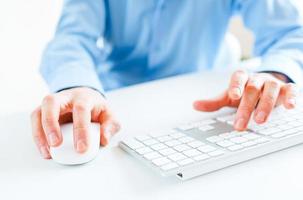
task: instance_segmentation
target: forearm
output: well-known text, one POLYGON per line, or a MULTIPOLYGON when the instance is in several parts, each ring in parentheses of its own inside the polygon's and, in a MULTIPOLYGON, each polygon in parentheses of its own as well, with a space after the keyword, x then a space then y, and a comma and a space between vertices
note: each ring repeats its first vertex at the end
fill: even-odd
POLYGON ((99 61, 100 49, 97 48, 96 43, 99 37, 103 35, 105 27, 105 9, 102 1, 88 0, 79 0, 75 1, 71 0, 65 0, 62 12, 57 28, 56 33, 53 39, 46 48, 43 54, 40 69, 42 75, 48 84, 51 91, 55 92, 66 88, 80 86, 85 86, 90 87, 102 92, 102 87, 96 72, 95 67, 99 61))

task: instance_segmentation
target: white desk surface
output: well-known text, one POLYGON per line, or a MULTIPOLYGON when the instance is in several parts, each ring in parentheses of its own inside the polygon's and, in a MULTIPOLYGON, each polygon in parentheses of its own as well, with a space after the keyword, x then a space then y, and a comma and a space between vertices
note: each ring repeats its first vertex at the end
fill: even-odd
MULTIPOLYGON (((197 74, 188 75, 149 83, 114 91, 107 95, 122 124, 122 131, 115 137, 110 146, 100 150, 99 156, 93 161, 85 165, 73 167, 59 166, 51 160, 45 160, 41 159, 32 141, 29 118, 30 111, 10 113, 6 114, 0 118, 0 128, 1 132, 0 145, 0 199, 6 200, 11 199, 52 199, 122 199, 126 200, 147 199, 181 200, 190 199, 239 199, 243 200, 270 199, 302 199, 303 161, 303 146, 299 146, 231 167, 184 182, 173 177, 169 178, 163 178, 149 169, 117 147, 118 141, 123 137, 145 133, 152 130, 156 130, 173 126, 179 123, 211 116, 212 114, 199 113, 192 109, 192 101, 197 98, 213 96, 226 87, 227 79, 226 74, 207 73, 203 75, 197 74)), ((25 96, 21 98, 31 98, 31 96, 25 96)))

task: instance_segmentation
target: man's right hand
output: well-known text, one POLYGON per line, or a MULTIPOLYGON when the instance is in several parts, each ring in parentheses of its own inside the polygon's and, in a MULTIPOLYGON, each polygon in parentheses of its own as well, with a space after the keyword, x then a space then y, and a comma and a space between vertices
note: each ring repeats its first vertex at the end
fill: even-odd
POLYGON ((121 127, 107 106, 105 98, 98 92, 90 88, 82 87, 78 88, 68 89, 57 93, 46 96, 43 101, 41 106, 40 106, 31 114, 32 126, 32 132, 34 140, 43 158, 47 159, 51 158, 49 151, 50 146, 54 147, 59 146, 62 142, 62 134, 60 130, 60 124, 71 122, 73 122, 74 145, 75 149, 78 153, 84 153, 88 147, 88 131, 91 122, 97 122, 101 123, 100 136, 101 145, 104 146, 108 144, 109 140, 121 127))

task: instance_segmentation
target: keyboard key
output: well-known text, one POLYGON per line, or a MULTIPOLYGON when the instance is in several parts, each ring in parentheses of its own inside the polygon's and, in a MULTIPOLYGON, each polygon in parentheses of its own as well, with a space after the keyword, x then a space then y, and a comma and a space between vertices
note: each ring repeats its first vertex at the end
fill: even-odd
POLYGON ((209 152, 214 151, 218 148, 213 147, 209 145, 204 145, 206 146, 202 146, 198 148, 198 150, 204 153, 208 153, 209 152))
POLYGON ((159 143, 157 140, 153 139, 151 139, 143 141, 144 144, 148 146, 159 143))
POLYGON ((303 130, 303 126, 299 126, 301 127, 297 127, 295 128, 298 132, 302 132, 303 130))
POLYGON ((143 148, 135 149, 137 150, 135 151, 141 155, 154 151, 150 148, 148 147, 141 147, 143 148))
POLYGON ((141 136, 137 136, 136 139, 140 141, 144 141, 150 139, 151 139, 151 137, 147 135, 139 135, 141 136))
POLYGON ((234 143, 227 140, 225 140, 223 141, 217 142, 216 144, 224 148, 234 145, 234 143))
POLYGON ((212 119, 207 119, 209 120, 204 120, 200 122, 199 123, 200 126, 213 124, 217 122, 216 121, 212 119))
POLYGON ((271 120, 270 123, 280 126, 286 123, 287 123, 287 121, 280 119, 273 119, 275 120, 271 120))
POLYGON ((214 157, 219 156, 224 154, 224 152, 220 150, 216 150, 216 151, 209 152, 208 155, 212 157, 214 157))
POLYGON ((166 144, 166 145, 170 147, 176 146, 182 143, 178 140, 171 140, 164 143, 166 144))
POLYGON ((265 135, 270 135, 281 131, 281 130, 275 127, 271 128, 269 128, 262 130, 259 131, 260 134, 265 135))
POLYGON ((226 121, 227 124, 232 125, 234 124, 234 120, 230 120, 226 121))
POLYGON ((180 144, 182 145, 178 145, 172 148, 174 148, 174 149, 180 152, 191 149, 191 147, 185 144, 180 144))
POLYGON ((300 122, 296 121, 292 121, 287 124, 293 127, 295 127, 302 126, 303 124, 300 122))
POLYGON ((160 158, 152 160, 152 164, 153 163, 158 166, 161 166, 167 164, 171 162, 170 160, 164 157, 163 157, 161 158, 160 158))
POLYGON ((150 136, 157 139, 158 138, 165 136, 167 136, 176 132, 176 130, 170 129, 168 130, 164 130, 158 131, 160 130, 156 131, 155 131, 149 134, 149 136, 150 136))
POLYGON ((165 156, 175 153, 177 152, 171 148, 167 148, 165 149, 159 150, 159 154, 160 153, 165 156))
POLYGON ((164 136, 157 138, 160 142, 164 142, 174 139, 172 137, 165 135, 167 136, 164 136))
POLYGON ((159 153, 155 152, 149 152, 151 153, 144 154, 144 157, 149 160, 151 160, 162 157, 159 153))
POLYGON ((127 139, 123 141, 126 145, 132 149, 136 149, 138 148, 145 147, 145 145, 138 141, 132 138, 128 139, 127 139))
POLYGON ((231 133, 235 134, 235 136, 243 136, 251 132, 245 131, 232 131, 231 133))
POLYGON ((178 140, 184 143, 187 143, 193 141, 195 140, 191 137, 186 136, 186 137, 179 138, 178 140))
POLYGON ((212 143, 215 143, 223 140, 223 138, 218 136, 213 136, 206 138, 206 140, 212 143))
POLYGON ((187 165, 194 162, 195 161, 189 158, 185 159, 180 161, 178 161, 178 165, 179 164, 183 166, 187 165))
POLYGON ((206 154, 201 154, 203 155, 199 155, 193 158, 194 160, 199 161, 205 160, 209 158, 210 158, 210 156, 206 154))
POLYGON ((254 133, 250 133, 243 135, 243 137, 249 140, 252 140, 260 138, 261 136, 254 133))
POLYGON ((292 126, 288 124, 284 124, 277 127, 282 130, 282 131, 291 129, 292 127, 292 126))
POLYGON ((281 133, 272 134, 271 137, 276 138, 281 138, 286 136, 288 135, 283 132, 279 132, 281 133))
POLYGON ((282 132, 283 134, 288 135, 294 134, 298 132, 300 132, 296 129, 288 129, 290 130, 286 130, 282 132))
POLYGON ((203 154, 199 151, 195 149, 190 149, 192 150, 188 150, 181 152, 184 154, 189 157, 192 157, 203 154))
POLYGON ((170 134, 171 137, 175 139, 176 139, 186 136, 185 134, 179 132, 175 132, 177 133, 170 134))
POLYGON ((209 131, 214 129, 214 127, 209 125, 206 125, 199 127, 199 130, 205 132, 209 131))
POLYGON ((257 143, 253 141, 250 141, 240 144, 245 147, 250 147, 256 145, 257 143))
POLYGON ((231 138, 230 141, 236 143, 236 144, 240 144, 248 141, 249 140, 243 137, 233 137, 235 138, 231 138))
POLYGON ((160 150, 166 148, 167 148, 167 146, 161 143, 156 144, 151 146, 150 147, 155 150, 160 150))
POLYGON ((175 163, 171 163, 161 166, 161 169, 167 171, 173 169, 178 168, 178 165, 175 163))
POLYGON ((186 156, 181 153, 175 153, 170 155, 169 154, 168 158, 174 161, 177 161, 182 160, 188 158, 186 156))
POLYGON ((268 122, 264 125, 266 128, 277 128, 277 124, 268 122))
POLYGON ((197 141, 194 141, 187 143, 190 147, 195 148, 205 145, 206 144, 202 142, 195 140, 197 141))
POLYGON ((270 140, 264 137, 254 140, 255 142, 259 144, 269 142, 270 140))
POLYGON ((196 128, 198 128, 202 126, 210 125, 216 123, 216 121, 214 120, 209 119, 211 120, 207 121, 209 120, 201 121, 200 121, 193 123, 193 126, 196 128))
POLYGON ((227 148, 231 151, 235 151, 243 149, 244 147, 240 145, 234 145, 227 148))
POLYGON ((229 139, 236 136, 236 133, 230 132, 225 133, 219 134, 219 137, 221 137, 225 139, 229 139))
POLYGON ((249 125, 249 129, 255 132, 260 132, 258 131, 262 130, 266 128, 259 125, 255 125, 251 126, 253 125, 249 125))
POLYGON ((183 131, 187 131, 192 129, 195 127, 191 124, 187 124, 180 126, 177 128, 183 131))
POLYGON ((221 117, 216 118, 217 120, 221 122, 225 122, 229 120, 234 120, 235 118, 235 114, 229 114, 229 115, 221 117))

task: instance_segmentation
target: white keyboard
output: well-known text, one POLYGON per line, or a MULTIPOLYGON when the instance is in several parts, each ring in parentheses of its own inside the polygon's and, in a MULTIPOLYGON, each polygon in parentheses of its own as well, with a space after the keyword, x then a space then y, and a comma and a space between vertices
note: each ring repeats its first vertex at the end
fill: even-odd
POLYGON ((234 113, 222 116, 212 119, 203 120, 182 125, 167 131, 161 131, 145 135, 140 135, 136 137, 127 139, 120 142, 120 147, 134 156, 140 159, 164 176, 168 176, 177 175, 178 178, 185 180, 229 166, 258 157, 302 143, 303 143, 303 106, 298 107, 292 110, 287 110, 281 107, 275 109, 272 114, 268 122, 262 125, 258 125, 254 122, 250 122, 248 130, 241 132, 234 131, 233 127, 234 113))

